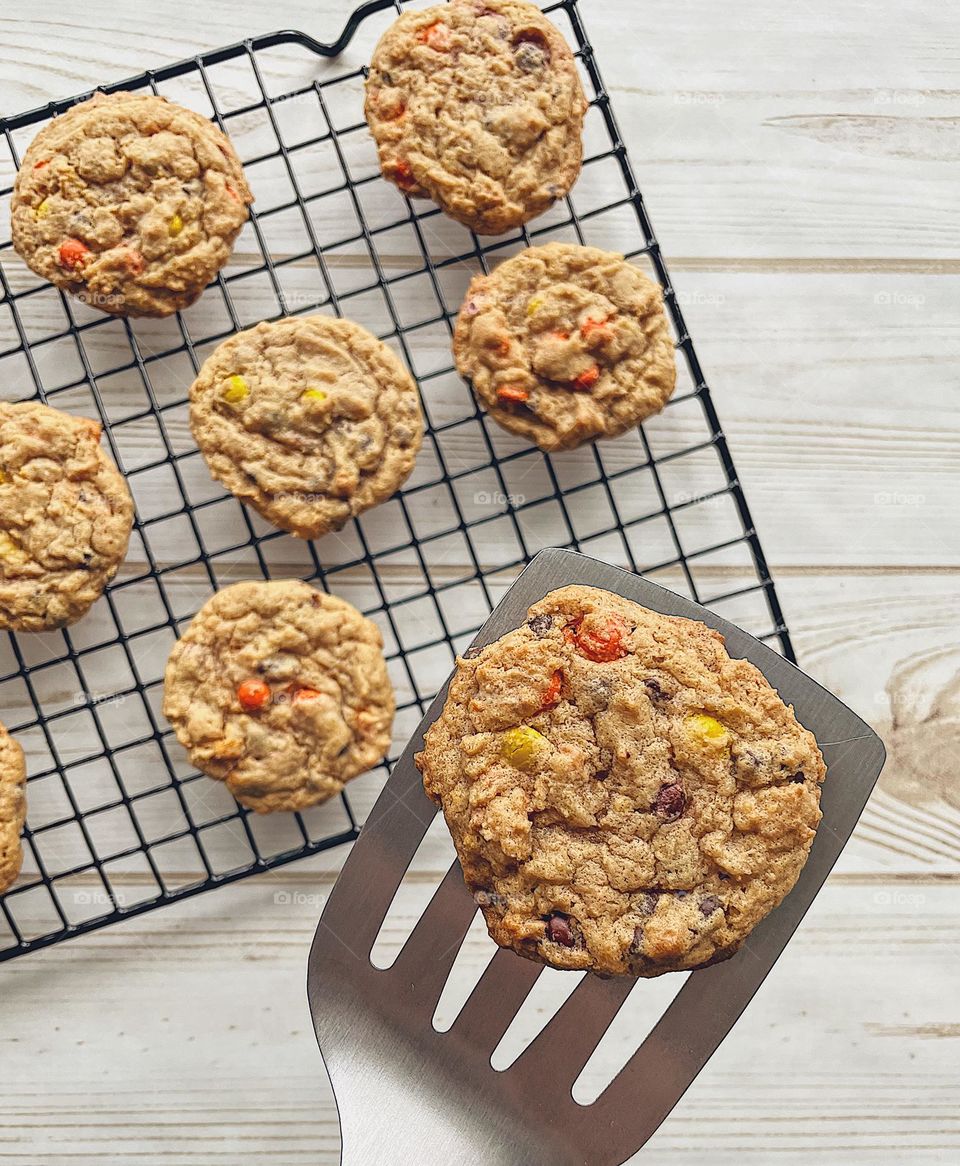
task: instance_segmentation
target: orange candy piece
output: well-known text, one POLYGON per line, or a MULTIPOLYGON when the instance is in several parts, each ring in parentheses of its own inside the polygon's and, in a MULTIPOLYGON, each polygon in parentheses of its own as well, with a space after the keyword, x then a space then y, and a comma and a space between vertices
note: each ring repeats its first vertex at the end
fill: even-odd
POLYGON ((525 403, 529 398, 529 392, 519 386, 509 385, 501 386, 497 391, 497 397, 500 401, 512 403, 525 403))
POLYGON ((609 321, 608 319, 599 320, 592 318, 588 318, 581 326, 580 331, 582 336, 585 340, 589 339, 593 332, 606 331, 609 321))
POLYGON ((237 688, 237 697, 242 708, 249 712, 261 710, 271 700, 271 689, 264 681, 252 678, 242 682, 237 688))
POLYGON ((580 654, 594 662, 612 662, 627 655, 627 649, 623 646, 624 626, 619 620, 612 619, 603 627, 582 629, 582 619, 567 625, 564 630, 564 635, 567 640, 575 645, 580 654))
POLYGON ((438 51, 447 51, 451 46, 450 29, 443 21, 436 21, 431 24, 419 29, 416 35, 419 43, 424 44, 438 51))
POLYGON ((542 712, 557 704, 559 700, 563 679, 563 674, 561 670, 556 670, 553 675, 544 695, 543 702, 539 711, 542 712))
POLYGON ((59 251, 59 260, 61 265, 68 268, 76 268, 82 265, 91 250, 80 240, 68 237, 61 245, 59 251))
POLYGON ((593 365, 575 378, 573 384, 575 388, 583 390, 588 390, 594 387, 598 381, 600 376, 600 371, 599 366, 593 365))
POLYGON ((416 186, 416 181, 409 163, 401 160, 394 163, 389 167, 389 174, 400 188, 404 190, 413 190, 416 186))
POLYGON ((318 698, 322 695, 319 691, 308 687, 301 687, 294 690, 292 700, 296 702, 318 698))

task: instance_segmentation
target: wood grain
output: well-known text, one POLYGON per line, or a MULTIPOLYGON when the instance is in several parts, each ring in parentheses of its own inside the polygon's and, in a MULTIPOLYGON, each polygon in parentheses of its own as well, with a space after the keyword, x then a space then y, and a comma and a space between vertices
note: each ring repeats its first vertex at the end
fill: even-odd
MULTIPOLYGON (((771 564, 803 666, 880 729, 890 754, 879 788, 822 896, 743 1020, 639 1160, 655 1164, 884 1166, 953 1162, 959 1157, 956 978, 960 881, 960 649, 958 616, 960 206, 956 198, 960 32, 950 6, 869 0, 847 7, 816 0, 788 8, 763 0, 735 5, 581 0, 586 21, 771 564)), ((4 966, 0 974, 0 1036, 6 1084, 0 1106, 0 1163, 231 1164, 254 1154, 281 1166, 337 1163, 337 1123, 302 997, 309 937, 344 852, 340 850, 4 966)), ((188 12, 175 0, 119 7, 115 0, 66 0, 50 12, 16 0, 0 9, 0 110, 9 114, 284 24, 332 39, 352 6, 343 0, 286 0, 280 13, 248 0, 213 0, 188 12)), ((99 373, 131 359, 123 326, 105 321, 84 333, 116 447, 161 560, 174 565, 189 557, 193 531, 157 520, 168 482, 151 465, 170 448, 194 503, 219 498, 193 448, 181 403, 193 369, 185 353, 150 362, 150 383, 99 373), (162 409, 163 427, 136 415, 154 400, 162 409)), ((99 737, 79 709, 90 692, 110 743, 149 729, 172 628, 138 639, 133 666, 110 649, 95 651, 82 675, 61 666, 33 673, 48 705, 65 713, 54 736, 103 857, 131 844, 130 818, 98 808, 116 800, 116 778, 100 764, 78 764, 99 737), (111 704, 112 694, 140 679, 148 696, 111 704)), ((328 247, 330 285, 305 261, 233 284, 242 324, 362 287, 370 261, 361 245, 333 247, 354 211, 329 191, 334 163, 318 145, 299 150, 296 168, 311 198, 308 222, 284 210, 262 218, 266 244, 278 255, 298 255, 308 229, 328 247)), ((488 570, 518 554, 501 492, 530 502, 520 528, 531 549, 570 537, 563 519, 535 507, 546 480, 538 458, 518 458, 500 481, 483 469, 487 446, 455 378, 425 381, 433 423, 465 420, 442 438, 464 515, 492 519, 477 542, 488 570)), ((436 638, 440 618, 431 601, 409 601, 426 583, 410 552, 386 555, 403 517, 388 508, 364 518, 364 533, 381 552, 388 599, 405 604, 397 629, 409 648, 436 638)), ((697 454, 668 463, 663 478, 687 551, 721 542, 734 516, 709 494, 717 467, 697 454)), ((650 471, 622 481, 615 496, 637 565, 649 567, 673 554, 671 534, 652 514, 650 471)), ((263 59, 273 95, 364 62, 387 16, 376 19, 335 67, 288 46, 263 59)), ((450 853, 441 830, 425 846, 382 936, 381 951, 395 953, 450 853)), ((132 750, 117 771, 136 799, 137 826, 157 839, 183 821, 178 803, 148 794, 157 759, 132 750)), ((452 507, 428 446, 417 468, 407 512, 419 535, 444 532, 452 507)), ((415 700, 437 685, 450 658, 443 647, 408 672, 392 661, 402 712, 396 747, 417 719, 415 700)), ((687 447, 702 429, 696 399, 684 395, 648 428, 655 457, 687 447)), ((441 295, 415 281, 391 305, 407 323, 455 306, 468 273, 453 262, 441 295)), ((594 1075, 613 1071, 652 1020, 659 993, 634 992, 635 1012, 604 1048, 594 1075)), ((240 508, 227 501, 197 511, 200 534, 215 553, 247 538, 240 508)), ((708 601, 735 591, 748 579, 735 553, 700 559, 695 582, 708 601)), ((209 579, 192 568, 174 567, 165 588, 175 618, 187 617, 209 593, 209 579)), ((297 99, 276 106, 276 131, 293 147, 323 130, 316 107, 297 99)), ((114 593, 118 621, 128 634, 153 622, 159 595, 140 583, 114 593)), ((200 355, 234 323, 211 294, 186 316, 200 355)), ((485 607, 477 588, 451 586, 441 612, 456 635, 479 623, 485 607)), ((0 303, 0 396, 22 397, 29 373, 8 348, 13 321, 0 303)), ((610 522, 609 504, 588 488, 568 498, 576 533, 587 540, 610 522)), ((273 152, 277 133, 261 114, 231 118, 230 129, 248 158, 273 152)), ((443 536, 428 555, 431 584, 456 584, 468 560, 461 541, 443 536)), ((289 175, 270 158, 250 168, 261 212, 289 199, 289 175)), ((210 75, 225 112, 257 98, 250 72, 231 65, 210 75)), ((156 892, 152 874, 127 859, 111 865, 112 891, 127 904, 156 892)), ((56 776, 31 785, 31 824, 41 826, 70 812, 56 776)), ((65 324, 55 296, 21 300, 33 339, 53 337, 65 324)), ((640 245, 624 214, 590 219, 591 242, 628 251, 640 245)), ((601 161, 588 167, 573 196, 580 212, 609 200, 613 179, 601 161)), ((377 256, 388 275, 401 274, 414 251, 405 229, 377 235, 377 256)), ((105 887, 82 877, 62 889, 72 919, 103 910, 105 887)), ((116 633, 104 602, 70 634, 76 647, 96 649, 116 633)), ((162 854, 161 874, 173 887, 197 877, 197 852, 178 843, 162 854)), ((374 227, 390 223, 403 206, 383 183, 365 187, 363 213, 374 227)), ((219 785, 200 778, 182 790, 194 813, 214 816, 230 805, 219 785)), ((237 823, 204 839, 219 869, 241 860, 245 836, 237 823)), ((284 537, 263 545, 278 573, 310 573, 304 548, 284 537)), ((77 378, 77 363, 57 341, 39 366, 47 390, 77 378)), ((68 825, 37 843, 64 870, 87 846, 68 825)), ((468 249, 460 229, 435 217, 425 221, 433 253, 450 258, 468 249)), ((333 575, 337 591, 367 609, 381 605, 369 579, 351 568, 333 575)), ((446 361, 444 331, 427 330, 408 352, 422 374, 446 361)), ((148 357, 181 342, 168 325, 140 322, 131 335, 148 357)), ((344 301, 378 333, 392 330, 390 304, 363 294, 344 301)), ((722 600, 717 610, 754 630, 765 630, 760 596, 722 600)), ((13 725, 30 718, 26 691, 14 680, 0 685, 0 714, 13 725)), ((588 484, 596 462, 586 450, 557 459, 564 487, 588 484)), ((40 930, 50 925, 49 903, 33 895, 18 898, 18 921, 40 930)), ((266 849, 291 845, 291 823, 257 820, 258 840, 266 849)), ((362 818, 383 783, 383 771, 353 782, 351 797, 362 818)), ((321 543, 323 565, 335 568, 357 554, 349 534, 321 543)), ((227 274, 248 272, 260 263, 259 242, 247 231, 227 274)), ((32 728, 22 731, 34 774, 50 766, 49 744, 32 728)), ((358 133, 347 146, 353 174, 372 173, 371 145, 358 133)), ((222 553, 219 583, 255 569, 250 554, 222 553)), ((458 975, 477 974, 488 948, 471 934, 458 975)), ((307 825, 319 833, 344 826, 337 804, 316 810, 307 825)), ((636 452, 628 443, 603 448, 606 469, 623 469, 636 452)), ((59 395, 64 408, 95 412, 90 392, 75 388, 59 395)), ((20 638, 35 668, 61 641, 20 638)), ((341 126, 357 119, 357 88, 331 115, 341 126)), ((203 108, 198 87, 176 83, 169 94, 203 108)), ((626 548, 599 535, 594 550, 617 561, 626 548)), ((121 579, 134 579, 144 556, 135 543, 121 579)), ((588 123, 588 153, 605 149, 595 118, 588 123)), ((4 269, 18 289, 30 279, 13 259, 4 269)), ((10 183, 13 163, 0 147, 0 187, 10 183)), ((502 453, 519 448, 491 430, 502 453)), ((493 599, 509 581, 492 574, 493 599)), ((669 568, 655 577, 683 588, 669 568)))

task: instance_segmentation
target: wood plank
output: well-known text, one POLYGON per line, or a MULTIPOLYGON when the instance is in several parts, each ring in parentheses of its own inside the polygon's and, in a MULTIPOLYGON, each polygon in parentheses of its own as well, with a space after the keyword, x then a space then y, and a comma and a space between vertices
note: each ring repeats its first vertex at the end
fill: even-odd
MULTIPOLYGON (((955 634, 959 613, 956 574, 915 576, 905 588, 903 575, 840 573, 821 576, 801 572, 781 578, 780 590, 802 664, 878 729, 888 745, 889 757, 879 788, 839 865, 843 872, 960 872, 960 810, 951 763, 957 744, 956 672, 960 666, 955 634)), ((155 746, 123 750, 123 741, 150 728, 138 697, 112 702, 110 685, 101 674, 97 708, 107 739, 121 747, 116 760, 118 776, 133 800, 136 821, 148 839, 159 841, 186 827, 182 803, 168 791, 165 765, 155 746)), ((137 843, 129 815, 118 803, 118 781, 104 761, 80 762, 100 744, 88 715, 78 713, 51 723, 55 744, 66 765, 69 788, 85 812, 95 851, 105 860, 137 843)), ((89 860, 89 846, 72 825, 40 834, 35 842, 54 874, 89 860)), ((217 871, 250 861, 250 846, 240 821, 202 831, 203 845, 217 871)), ((72 816, 60 776, 54 775, 30 783, 30 825, 36 829, 72 816)), ((222 785, 201 777, 182 788, 187 807, 201 825, 232 811, 233 803, 222 785)), ((187 840, 156 846, 156 859, 170 886, 180 886, 202 875, 196 850, 187 840)), ((297 844, 300 834, 289 815, 250 818, 249 822, 263 853, 278 853, 297 844)), ((49 712, 73 708, 77 698, 69 666, 31 674, 49 712)), ((149 698, 160 730, 168 731, 160 713, 160 678, 172 633, 138 651, 138 670, 150 686, 149 698)), ((395 658, 390 665, 402 708, 395 727, 394 756, 400 750, 419 718, 410 676, 395 658)), ((451 659, 444 646, 414 664, 422 698, 427 699, 440 684, 451 659)), ((305 820, 312 837, 335 834, 349 825, 339 801, 308 812, 305 820)), ((383 785, 383 768, 355 780, 349 787, 350 800, 361 822, 383 785)), ((14 728, 32 717, 21 682, 0 685, 5 720, 14 728)), ((50 753, 41 733, 34 727, 17 733, 26 748, 32 774, 50 768, 50 753)), ((449 841, 441 829, 418 858, 417 870, 437 871, 449 862, 449 841)), ((716 606, 743 625, 761 614, 749 595, 716 606)), ((110 904, 103 898, 67 902, 72 919, 102 913, 110 904)), ((369 591, 346 575, 337 581, 340 595, 363 606, 369 591)), ((426 606, 410 612, 408 632, 421 627, 424 639, 437 620, 426 606)), ((737 590, 738 576, 726 572, 711 579, 714 595, 737 590)), ((108 864, 108 873, 145 870, 143 860, 135 857, 108 864)), ((176 742, 166 742, 183 778, 191 773, 176 742)), ((346 855, 341 848, 325 855, 326 869, 336 869, 346 855)), ((461 605, 480 614, 483 600, 474 587, 472 605, 461 597, 461 605)), ((136 898, 150 898, 158 890, 151 876, 136 898)), ((190 591, 183 606, 200 602, 205 592, 190 591)), ((506 584, 500 580, 492 591, 495 600, 506 584)), ((681 587, 681 579, 671 576, 661 581, 681 587)))
MULTIPOLYGON (((956 275, 865 272, 721 272, 707 265, 675 275, 676 292, 698 350, 771 564, 779 566, 957 566, 960 542, 946 537, 960 505, 960 410, 951 392, 960 359, 955 323, 960 302, 956 275)), ((519 555, 517 532, 505 515, 508 497, 521 509, 520 532, 530 551, 577 536, 586 540, 614 524, 609 497, 596 486, 598 456, 608 474, 625 475, 611 490, 619 515, 631 527, 630 544, 638 566, 649 567, 676 554, 671 532, 662 519, 645 520, 662 506, 651 469, 628 473, 648 458, 636 435, 555 456, 552 462, 567 496, 568 523, 557 506, 536 504, 554 489, 541 455, 492 423, 481 429, 469 391, 455 374, 430 375, 449 364, 449 336, 438 326, 409 334, 407 356, 419 374, 429 420, 448 429, 425 445, 407 490, 411 524, 421 537, 455 529, 459 510, 466 521, 488 520, 472 534, 480 560, 493 565, 519 555), (508 461, 499 475, 490 467, 491 449, 508 461), (458 479, 452 492, 440 483, 445 468, 458 479)), ((181 351, 148 364, 149 393, 135 369, 98 378, 99 394, 144 521, 150 522, 179 504, 179 490, 170 470, 156 466, 168 450, 175 455, 188 497, 195 505, 223 497, 196 451, 183 405, 194 368, 181 351), (153 401, 163 421, 144 414, 153 401)), ((682 366, 676 400, 645 427, 654 459, 671 458, 658 469, 669 504, 684 507, 677 515, 678 534, 688 553, 736 536, 740 522, 730 499, 709 497, 725 483, 715 451, 695 450, 709 432, 689 374, 682 366)), ((36 351, 42 382, 59 408, 97 414, 89 388, 55 391, 83 373, 73 342, 66 337, 36 351)), ((96 373, 132 363, 133 355, 120 322, 104 320, 83 334, 87 360, 96 373)), ((248 532, 239 507, 229 501, 197 517, 211 552, 244 541, 248 532)), ((196 552, 183 520, 154 524, 148 531, 155 558, 169 564, 196 552)), ((202 358, 210 349, 201 339, 231 330, 215 292, 186 314, 202 358)), ((363 517, 362 528, 374 550, 396 547, 406 522, 390 505, 363 517)), ((135 322, 133 332, 144 356, 183 346, 174 322, 135 322)), ((22 355, 0 356, 0 393, 9 398, 30 394, 31 379, 22 355)), ((41 335, 53 333, 62 317, 55 296, 21 301, 20 310, 41 335)), ((344 311, 383 335, 393 326, 380 296, 344 302, 344 311)), ((439 307, 431 289, 420 279, 406 288, 403 322, 425 319, 439 307)), ((233 284, 245 322, 278 308, 261 286, 233 284)), ((349 532, 320 541, 319 554, 330 564, 357 556, 357 543, 349 532)), ((274 562, 303 562, 305 550, 284 536, 268 552, 274 562)), ((461 563, 469 561, 461 540, 452 537, 434 545, 433 556, 461 563)), ((455 311, 467 273, 450 286, 448 307, 455 311)), ((0 304, 0 350, 13 332, 0 304)), ((620 541, 602 537, 596 545, 601 556, 620 541)), ((734 565, 745 561, 731 554, 708 560, 734 565)), ((412 563, 417 557, 408 550, 392 561, 412 563)))
MULTIPOLYGON (((740 5, 734 18, 720 21, 708 0, 677 7, 662 0, 644 5, 642 43, 622 36, 625 7, 585 1, 583 11, 667 254, 694 256, 894 257, 904 260, 958 258, 958 213, 952 168, 958 132, 953 103, 959 83, 956 24, 945 13, 924 10, 905 19, 904 9, 872 1, 840 14, 823 0, 787 12, 760 0, 740 5), (923 214, 904 214, 904 207, 923 208, 923 214), (750 182, 750 199, 743 198, 745 178, 750 182)), ((6 77, 3 109, 13 112, 209 48, 270 29, 276 15, 252 5, 211 3, 185 21, 176 0, 161 0, 141 19, 133 12, 118 31, 112 0, 69 1, 58 9, 57 22, 12 8, 0 15, 0 56, 6 77), (48 51, 66 25, 72 51, 59 56, 48 51)), ((284 23, 330 39, 340 30, 348 4, 291 0, 283 10, 284 23)), ((286 49, 270 56, 270 65, 289 89, 316 73, 317 63, 286 49)), ((353 68, 366 61, 374 38, 389 17, 372 19, 343 59, 353 68)), ((226 69, 224 100, 249 97, 250 78, 226 69)), ((585 205, 602 179, 601 165, 580 188, 585 205)), ((611 220, 607 245, 618 246, 618 225, 611 220)))
MULTIPOLYGON (((64 1160, 107 1166, 232 1163, 258 1153, 279 1166, 333 1166, 338 1160, 336 1118, 302 994, 304 965, 318 906, 330 879, 312 862, 4 967, 2 1047, 7 1085, 0 1100, 0 1161, 33 1166, 64 1160), (56 1020, 49 1019, 52 992, 57 996, 56 1020)), ((960 952, 955 881, 880 876, 832 878, 779 964, 736 1029, 637 1162, 694 1166, 707 1154, 723 1166, 744 1162, 798 1166, 811 1160, 868 1166, 952 1161, 960 1151, 954 1047, 958 1016, 949 985, 960 952)), ((610 1034, 602 1071, 612 1072, 655 1018, 651 1008, 669 988, 666 980, 637 986, 628 1024, 610 1034)), ((464 966, 482 964, 489 941, 470 935, 464 966)), ((552 994, 539 1001, 528 1035, 548 1018, 558 999, 552 994)), ((389 925, 399 945, 411 922, 402 905, 389 925)))

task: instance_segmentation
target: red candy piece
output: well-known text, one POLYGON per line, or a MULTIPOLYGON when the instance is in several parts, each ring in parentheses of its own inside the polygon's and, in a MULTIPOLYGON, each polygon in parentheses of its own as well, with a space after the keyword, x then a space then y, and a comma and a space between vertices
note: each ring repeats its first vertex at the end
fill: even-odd
POLYGON ((257 679, 249 679, 242 682, 237 689, 237 698, 242 707, 249 712, 261 710, 271 700, 271 691, 269 687, 264 681, 257 679))
POLYGON ((611 620, 605 625, 599 628, 582 628, 582 619, 567 625, 564 630, 564 637, 574 645, 582 655, 594 662, 612 662, 627 655, 627 650, 623 644, 624 627, 619 620, 611 620))
POLYGON ((527 401, 530 395, 528 391, 518 386, 507 385, 498 388, 497 393, 498 400, 511 403, 523 403, 527 401))
POLYGON ((73 238, 69 238, 61 244, 59 251, 59 261, 62 266, 75 269, 83 264, 90 250, 82 241, 73 238))
POLYGON ((600 370, 598 366, 594 365, 586 370, 574 379, 573 384, 575 388, 583 390, 588 390, 595 386, 599 379, 600 375, 600 370))

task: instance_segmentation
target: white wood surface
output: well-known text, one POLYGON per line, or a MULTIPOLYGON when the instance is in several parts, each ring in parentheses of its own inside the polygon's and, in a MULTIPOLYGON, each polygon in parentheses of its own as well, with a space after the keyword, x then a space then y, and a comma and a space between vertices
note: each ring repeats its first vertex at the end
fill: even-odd
MULTIPOLYGON (((960 1157, 956 968, 960 950, 960 694, 960 538, 960 331, 960 18, 933 0, 718 4, 582 0, 582 10, 763 540, 803 665, 879 728, 890 752, 880 787, 831 881, 747 1014, 638 1162, 796 1164, 955 1163, 960 1157)), ((100 1166, 216 1166, 261 1157, 279 1166, 331 1166, 338 1161, 336 1117, 303 1000, 304 961, 319 909, 343 855, 335 852, 0 967, 0 1163, 34 1166, 95 1162, 100 1166)), ((351 5, 331 0, 290 0, 272 8, 247 0, 216 0, 189 9, 174 0, 67 0, 51 8, 10 0, 0 8, 0 109, 5 115, 280 25, 333 39, 351 5)), ((382 938, 395 951, 448 853, 441 835, 423 853, 382 938)), ((681 536, 690 549, 720 541, 729 518, 720 504, 687 509, 681 536)), ((742 560, 728 554, 705 561, 697 574, 706 595, 721 595, 747 580, 742 560)), ((644 1029, 660 988, 634 994, 639 1015, 612 1039, 601 1062, 611 1071, 644 1029)), ((699 433, 695 413, 680 404, 651 428, 659 449, 681 448, 699 433)), ((130 471, 156 455, 157 431, 139 423, 118 429, 118 455, 130 471)), ((712 483, 710 464, 695 461, 670 483, 673 501, 699 497, 712 483)), ((185 571, 170 586, 177 610, 185 614, 202 601, 206 581, 185 571)), ((302 55, 285 49, 271 65, 289 89, 310 79, 302 55)), ((142 389, 120 382, 106 393, 117 420, 143 403, 142 389)), ((99 360, 115 363, 122 337, 112 326, 89 336, 99 360)), ((465 468, 478 456, 478 439, 451 434, 444 452, 465 468)), ((188 456, 181 464, 192 498, 213 497, 201 464, 188 456)), ((352 800, 362 815, 382 783, 382 772, 355 781, 352 800)), ((538 469, 518 462, 507 488, 535 497, 538 469)), ((30 788, 37 823, 59 813, 55 790, 30 788)), ((172 446, 187 455, 192 446, 181 411, 165 415, 172 446)), ((43 693, 46 702, 71 702, 76 682, 51 673, 43 693)), ((414 520, 432 530, 444 521, 440 499, 424 495, 414 520)), ((187 315, 198 336, 223 326, 210 302, 187 315)), ((458 247, 457 230, 432 219, 431 245, 444 254, 458 247)), ((369 604, 369 582, 348 572, 337 587, 346 598, 369 604)), ((77 629, 78 644, 93 644, 109 630, 100 611, 77 629)), ((150 889, 133 865, 117 881, 130 903, 150 889)), ((98 887, 79 879, 71 891, 77 912, 95 909, 98 887)), ((723 613, 760 630, 761 608, 743 599, 723 613)), ((235 512, 206 511, 205 537, 233 529, 235 512)), ((389 568, 398 596, 417 579, 409 557, 389 568)), ((273 561, 296 573, 295 547, 286 539, 270 544, 273 561)), ((8 685, 0 695, 3 719, 15 721, 25 696, 8 685)), ((596 241, 628 249, 615 219, 596 225, 596 241)), ((232 127, 251 151, 265 130, 253 117, 232 127)), ((270 247, 294 252, 296 227, 280 221, 270 247)), ((429 636, 429 617, 408 608, 403 634, 429 636)), ((581 206, 604 195, 601 171, 584 176, 581 206)), ((266 171, 258 181, 261 201, 280 196, 283 177, 266 171)), ((248 82, 237 72, 224 78, 225 100, 239 104, 248 82)), ((251 289, 243 304, 250 317, 271 309, 268 293, 251 289)), ((148 323, 135 331, 147 351, 169 342, 148 323)), ((590 471, 586 451, 564 462, 572 483, 590 471)), ((133 477, 139 508, 148 511, 155 483, 133 477)), ((436 567, 453 579, 463 563, 451 546, 436 567)), ((97 841, 118 842, 123 823, 104 818, 97 841)), ((339 280, 364 269, 349 252, 335 263, 339 280)), ((35 327, 52 331, 58 308, 37 306, 35 327)), ((337 209, 323 202, 315 227, 336 230, 337 209)), ((477 969, 485 942, 470 938, 464 964, 477 969)), ((235 268, 256 262, 252 242, 244 235, 235 268)), ((372 537, 389 537, 391 517, 370 517, 372 537)), ((642 551, 653 562, 661 531, 648 529, 642 551)), ((139 715, 129 703, 113 710, 119 728, 139 715)), ((153 645, 137 662, 154 671, 163 645, 153 645)), ((215 808, 220 787, 187 787, 215 808)), ((333 828, 336 806, 318 810, 317 829, 333 828)), ((351 68, 365 60, 367 36, 345 58, 351 68)), ((400 265, 407 250, 399 237, 383 250, 400 265)), ((264 823, 264 840, 283 845, 282 828, 264 823)), ((155 390, 179 392, 182 369, 155 390)), ((496 565, 499 540, 491 536, 482 553, 496 565)), ((4 393, 19 370, 0 362, 4 393)), ((326 163, 314 158, 305 170, 321 182, 326 163)), ((94 798, 104 777, 92 771, 85 789, 94 798)), ((81 725, 64 748, 86 749, 81 725)), ((31 765, 43 768, 42 750, 31 739, 31 765)), ((400 697, 409 699, 409 679, 395 672, 400 697)), ((237 839, 216 841, 225 862, 237 839)), ((472 489, 466 507, 489 505, 472 489)), ((292 274, 288 294, 308 293, 292 274)), ((65 867, 76 840, 62 840, 65 867)), ((428 452, 416 474, 433 474, 428 452)), ((63 403, 82 410, 82 392, 63 403)), ((632 493, 642 515, 644 486, 632 493)))

